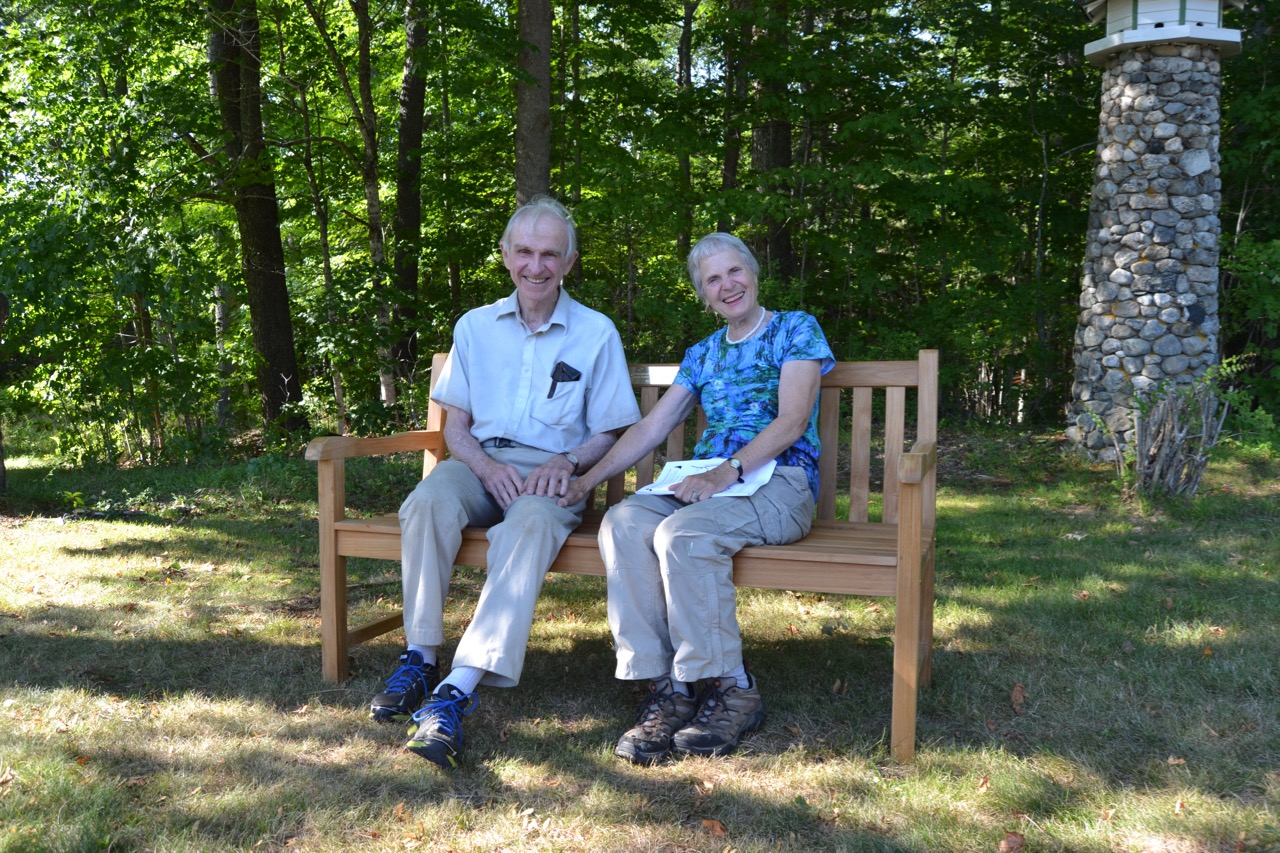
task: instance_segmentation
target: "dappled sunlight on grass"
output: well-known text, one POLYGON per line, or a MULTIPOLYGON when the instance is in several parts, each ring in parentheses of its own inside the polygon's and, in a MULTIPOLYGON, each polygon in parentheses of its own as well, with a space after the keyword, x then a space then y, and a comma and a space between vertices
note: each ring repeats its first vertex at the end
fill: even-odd
MULTIPOLYGON (((940 484, 933 685, 921 693, 917 762, 899 767, 887 758, 894 608, 891 602, 833 595, 740 589, 739 614, 748 657, 770 715, 734 756, 640 768, 615 759, 612 745, 634 719, 640 686, 616 680, 602 579, 552 575, 544 585, 520 688, 481 691, 481 705, 467 723, 465 764, 450 777, 403 749, 405 728, 369 722, 366 703, 395 665, 399 633, 351 648, 354 676, 339 686, 320 680, 314 511, 304 467, 283 459, 248 474, 217 473, 218 491, 202 493, 182 472, 96 473, 70 487, 64 471, 19 485, 21 505, 44 510, 5 516, 0 524, 0 672, 0 802, 9 848, 79 849, 578 850, 994 850, 1007 831, 1024 833, 1029 849, 1125 852, 1264 850, 1280 845, 1272 816, 1280 806, 1280 723, 1273 710, 1280 683, 1280 606, 1275 525, 1275 463, 1245 457, 1236 483, 1210 469, 1211 493, 1197 503, 1124 503, 1109 473, 1057 457, 1057 443, 1021 436, 1004 445, 989 437, 967 439, 947 461, 940 484), (60 493, 82 490, 109 513, 99 519, 71 512, 60 493), (268 481, 277 473, 301 491, 290 495, 268 481)), ((352 621, 389 613, 399 604, 399 576, 392 564, 352 560, 352 621)), ((456 570, 442 657, 447 661, 484 582, 482 569, 456 570)), ((356 474, 354 487, 393 505, 405 472, 387 465, 356 474)))

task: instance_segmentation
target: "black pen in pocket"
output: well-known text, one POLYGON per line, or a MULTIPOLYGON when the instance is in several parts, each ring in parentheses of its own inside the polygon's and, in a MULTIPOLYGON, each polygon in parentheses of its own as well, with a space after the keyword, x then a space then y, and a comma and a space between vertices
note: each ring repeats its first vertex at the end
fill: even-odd
POLYGON ((551 374, 551 385, 547 397, 549 399, 553 398, 559 382, 572 382, 580 380, 582 374, 576 369, 562 361, 558 361, 555 365, 551 374))

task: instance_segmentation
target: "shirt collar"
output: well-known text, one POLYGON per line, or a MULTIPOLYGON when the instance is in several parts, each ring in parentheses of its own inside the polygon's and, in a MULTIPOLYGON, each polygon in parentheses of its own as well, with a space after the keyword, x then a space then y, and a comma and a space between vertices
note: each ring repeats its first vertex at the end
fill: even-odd
MULTIPOLYGON (((573 300, 561 285, 556 306, 549 320, 549 325, 558 325, 567 328, 569 315, 573 300)), ((514 291, 499 303, 498 316, 502 317, 510 315, 519 320, 519 314, 518 291, 514 291)))

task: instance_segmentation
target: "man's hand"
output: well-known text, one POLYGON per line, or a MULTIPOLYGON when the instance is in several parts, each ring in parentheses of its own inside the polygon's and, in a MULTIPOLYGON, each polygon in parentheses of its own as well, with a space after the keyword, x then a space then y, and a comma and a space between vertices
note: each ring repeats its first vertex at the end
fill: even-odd
POLYGON ((480 470, 475 472, 481 480, 489 494, 493 496, 501 508, 505 511, 515 499, 522 494, 523 483, 516 468, 496 461, 486 455, 489 462, 480 470))
POLYGON ((532 471, 524 483, 520 494, 557 498, 564 495, 571 481, 574 465, 563 455, 557 454, 532 471))

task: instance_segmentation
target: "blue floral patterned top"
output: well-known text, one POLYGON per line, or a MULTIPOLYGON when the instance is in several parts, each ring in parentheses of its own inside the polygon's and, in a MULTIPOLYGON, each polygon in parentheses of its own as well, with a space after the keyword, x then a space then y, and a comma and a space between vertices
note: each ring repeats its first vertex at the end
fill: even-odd
MULTIPOLYGON (((784 362, 796 360, 819 360, 824 375, 836 364, 832 351, 815 317, 803 312, 776 312, 764 330, 749 340, 737 344, 728 342, 723 328, 687 349, 675 381, 698 397, 706 415, 708 424, 693 452, 695 458, 732 457, 778 416, 780 370, 784 362)), ((818 461, 820 446, 817 428, 818 407, 816 401, 806 429, 797 442, 777 457, 777 464, 805 469, 815 500, 818 492, 818 461)))

